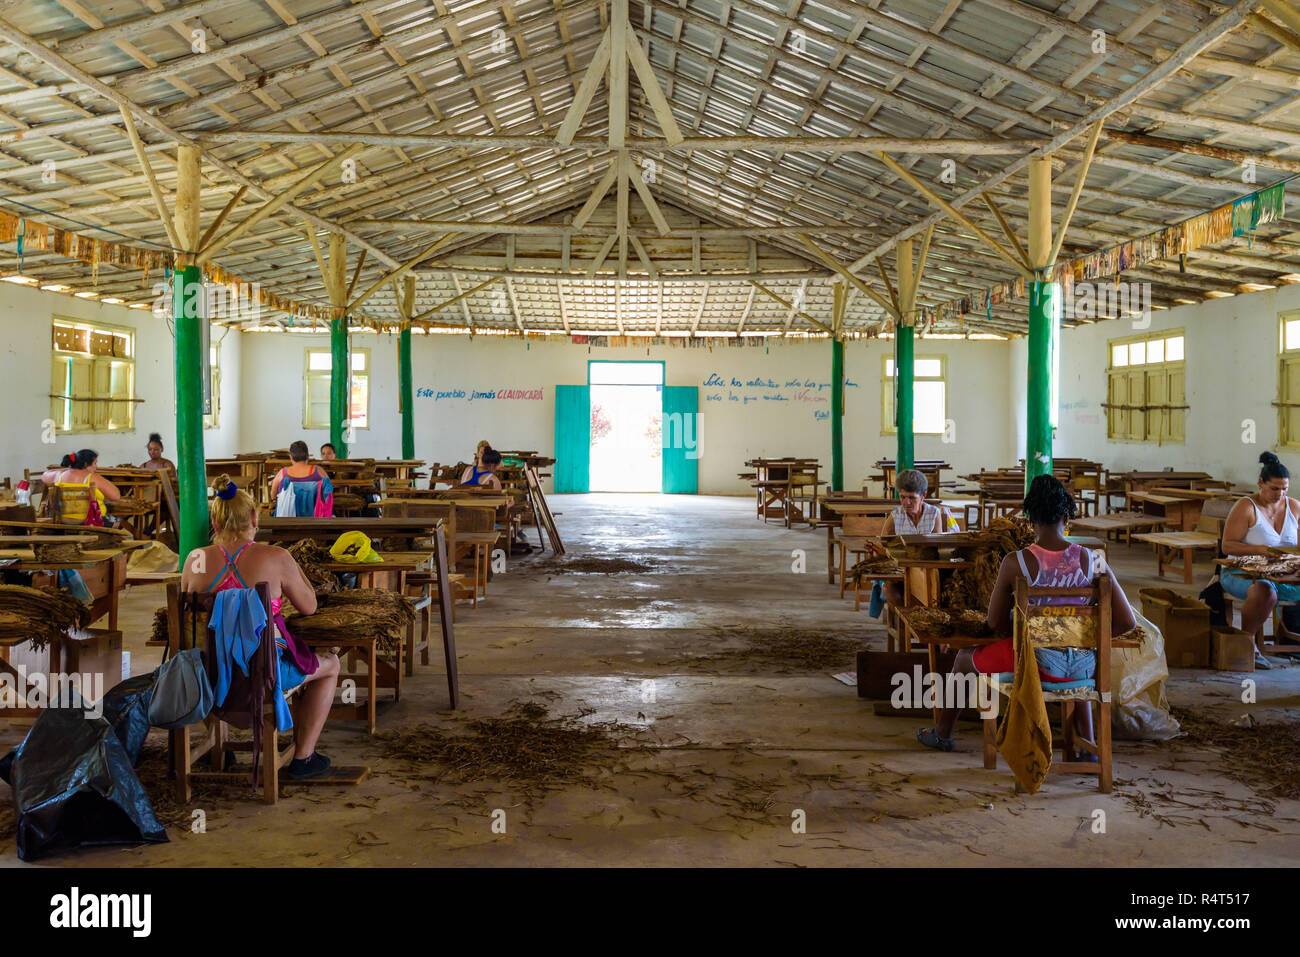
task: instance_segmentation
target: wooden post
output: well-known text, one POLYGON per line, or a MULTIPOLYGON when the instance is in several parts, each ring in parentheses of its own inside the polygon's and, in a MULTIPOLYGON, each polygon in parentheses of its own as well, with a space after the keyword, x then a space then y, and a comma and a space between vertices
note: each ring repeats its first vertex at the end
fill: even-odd
POLYGON ((1029 170, 1029 261, 1035 272, 1029 291, 1029 312, 1026 420, 1025 490, 1036 476, 1052 473, 1053 416, 1053 399, 1056 394, 1057 348, 1061 303, 1058 286, 1046 280, 1052 249, 1051 166, 1050 157, 1036 157, 1031 160, 1029 170))
POLYGON ((346 439, 350 418, 351 378, 346 304, 346 238, 338 233, 330 233, 327 287, 331 300, 336 310, 335 318, 331 322, 330 439, 339 458, 347 458, 349 453, 346 439))
POLYGON ((202 371, 204 364, 202 323, 206 321, 202 307, 203 287, 201 270, 195 263, 199 238, 201 155, 196 146, 178 146, 178 174, 173 226, 181 248, 173 278, 174 370, 176 405, 176 461, 179 489, 178 544, 182 563, 193 549, 207 545, 209 541, 209 523, 203 428, 203 392, 202 371))

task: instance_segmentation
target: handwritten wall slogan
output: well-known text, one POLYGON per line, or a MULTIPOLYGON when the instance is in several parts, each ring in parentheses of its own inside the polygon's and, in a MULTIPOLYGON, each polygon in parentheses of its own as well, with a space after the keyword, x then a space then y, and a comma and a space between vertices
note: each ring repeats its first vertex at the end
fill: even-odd
MULTIPOLYGON (((745 379, 712 373, 701 385, 705 390, 705 402, 734 403, 746 408, 750 405, 769 406, 774 403, 803 403, 811 406, 814 420, 830 419, 831 383, 808 379, 792 378, 781 381, 760 377, 745 379)), ((846 387, 858 387, 858 383, 846 379, 846 387)))
POLYGON ((416 398, 430 398, 435 401, 452 400, 482 401, 486 400, 503 401, 542 401, 544 397, 544 389, 512 389, 502 388, 486 390, 470 389, 454 389, 440 390, 428 388, 416 389, 416 398))

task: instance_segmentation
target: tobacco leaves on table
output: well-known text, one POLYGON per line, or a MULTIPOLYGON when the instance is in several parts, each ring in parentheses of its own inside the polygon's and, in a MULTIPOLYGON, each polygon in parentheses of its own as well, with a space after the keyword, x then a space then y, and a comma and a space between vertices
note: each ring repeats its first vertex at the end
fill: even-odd
POLYGON ((385 589, 351 589, 322 596, 316 612, 309 616, 296 613, 285 620, 293 636, 313 643, 330 644, 343 644, 360 636, 375 635, 379 638, 381 650, 391 654, 405 637, 407 627, 415 620, 414 604, 407 598, 385 589))
POLYGON ((0 646, 13 645, 30 640, 37 651, 60 639, 70 630, 86 628, 90 622, 90 607, 65 592, 52 588, 38 588, 16 585, 0 585, 0 646))
POLYGON ((940 604, 947 608, 987 611, 1003 558, 1008 554, 1028 546, 1035 540, 1032 526, 1025 519, 998 517, 991 520, 987 527, 968 536, 956 549, 958 555, 967 560, 967 564, 954 569, 941 586, 940 604))

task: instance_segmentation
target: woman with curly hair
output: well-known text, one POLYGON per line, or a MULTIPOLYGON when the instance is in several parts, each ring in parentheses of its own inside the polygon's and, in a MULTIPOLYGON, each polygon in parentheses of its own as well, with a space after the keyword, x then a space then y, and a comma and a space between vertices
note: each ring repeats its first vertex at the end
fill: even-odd
MULTIPOLYGON (((1016 580, 1024 577, 1032 587, 1073 588, 1092 586, 1097 571, 1091 551, 1065 539, 1065 524, 1076 515, 1075 501, 1066 487, 1052 475, 1038 475, 1032 482, 1022 507, 1035 531, 1035 543, 1004 556, 990 600, 987 623, 1002 640, 976 649, 961 649, 953 666, 953 674, 994 674, 1014 672, 1015 663, 1012 615, 1016 580)), ((1045 683, 1091 679, 1096 665, 1094 650, 1081 648, 1035 648, 1040 679, 1045 683)), ((960 708, 943 708, 937 725, 917 732, 918 741, 928 747, 944 751, 953 751, 952 729, 960 708)), ((1117 635, 1128 631, 1136 625, 1135 615, 1112 569, 1107 568, 1112 581, 1111 596, 1112 631, 1117 635)), ((1089 708, 1075 708, 1075 730, 1082 742, 1093 742, 1092 716, 1089 708)), ((1062 596, 1031 598, 1031 604, 1063 605, 1087 603, 1088 599, 1062 596)), ((1096 759, 1083 751, 1076 760, 1096 759)))

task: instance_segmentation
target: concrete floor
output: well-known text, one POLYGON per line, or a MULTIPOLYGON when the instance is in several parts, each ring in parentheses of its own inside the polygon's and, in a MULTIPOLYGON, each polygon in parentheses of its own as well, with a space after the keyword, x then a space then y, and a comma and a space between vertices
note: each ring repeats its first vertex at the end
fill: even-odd
MULTIPOLYGON (((690 660, 736 643, 718 631, 737 627, 811 629, 864 636, 883 649, 884 633, 825 582, 825 532, 766 526, 755 520, 752 499, 719 497, 587 495, 551 499, 570 557, 621 557, 653 561, 651 573, 548 575, 549 554, 516 559, 476 609, 459 606, 457 627, 463 700, 459 714, 447 713, 445 681, 438 667, 421 668, 380 719, 380 734, 426 722, 451 729, 474 717, 499 716, 512 700, 534 700, 560 715, 590 710, 592 721, 617 720, 641 729, 634 740, 649 745, 596 772, 591 783, 530 796, 498 785, 435 785, 426 768, 380 757, 379 746, 348 722, 327 727, 320 747, 338 763, 371 765, 370 778, 355 788, 289 786, 282 804, 270 809, 238 790, 198 790, 194 806, 206 813, 206 833, 173 828, 169 845, 77 851, 49 860, 58 865, 753 865, 1283 865, 1300 859, 1300 802, 1269 800, 1220 773, 1216 754, 1183 744, 1117 742, 1115 793, 1100 796, 1086 779, 1052 775, 1037 796, 1016 796, 1007 769, 983 770, 978 725, 959 725, 957 753, 923 751, 913 738, 919 719, 875 717, 869 702, 822 671, 690 660), (794 549, 806 550, 807 573, 791 573, 794 549), (505 813, 505 834, 491 827, 497 809, 505 813), (1098 810, 1105 812, 1105 834, 1091 829, 1098 810), (803 834, 791 828, 798 811, 807 819, 803 834)), ((1210 671, 1177 671, 1168 688, 1173 704, 1206 709, 1224 721, 1247 709, 1262 721, 1294 720, 1300 698, 1300 667, 1257 673, 1259 705, 1239 705, 1239 678, 1210 671)), ((160 588, 129 591, 122 618, 136 674, 156 666, 159 652, 143 646, 160 588)), ((1154 562, 1146 549, 1117 547, 1111 557, 1131 596, 1153 580, 1154 562)), ((0 721, 0 747, 18 740, 23 729, 0 721)), ((0 841, 0 864, 18 864, 8 841, 0 841)))

